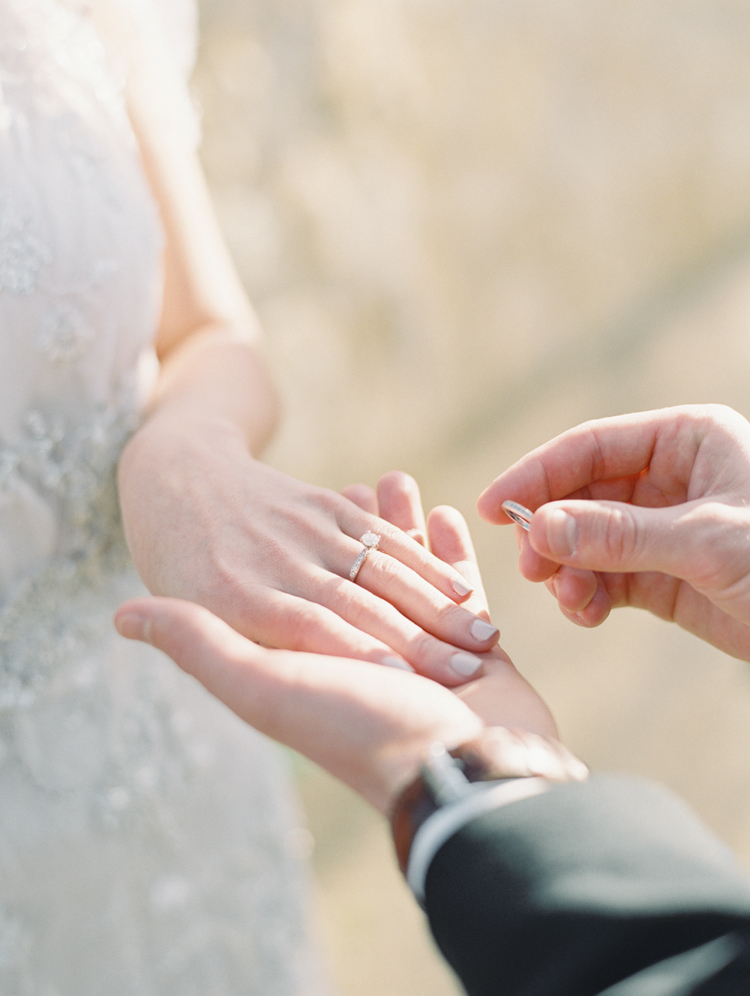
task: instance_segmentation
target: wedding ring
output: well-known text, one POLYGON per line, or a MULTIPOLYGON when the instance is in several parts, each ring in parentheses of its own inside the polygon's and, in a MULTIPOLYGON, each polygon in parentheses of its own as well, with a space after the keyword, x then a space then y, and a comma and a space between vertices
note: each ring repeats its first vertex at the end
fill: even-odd
POLYGON ((359 540, 363 544, 363 548, 358 555, 351 568, 349 574, 349 579, 354 582, 364 562, 369 555, 371 551, 377 548, 381 537, 378 535, 368 531, 359 540))
POLYGON ((501 506, 502 510, 517 524, 527 531, 530 529, 530 522, 533 513, 527 508, 519 503, 511 500, 505 500, 501 506))

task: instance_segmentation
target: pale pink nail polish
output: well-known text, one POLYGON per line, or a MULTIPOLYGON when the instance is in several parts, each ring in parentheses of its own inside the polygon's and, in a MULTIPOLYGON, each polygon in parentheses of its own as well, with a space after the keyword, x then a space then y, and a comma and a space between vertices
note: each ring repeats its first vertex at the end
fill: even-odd
POLYGON ((460 597, 464 597, 470 594, 473 590, 473 588, 461 580, 454 579, 450 582, 455 593, 460 597))
POLYGON ((451 657, 449 662, 452 670, 462 678, 467 678, 473 676, 480 668, 482 664, 481 659, 471 654, 464 652, 457 652, 451 657))
POLYGON ((384 666, 409 672, 414 672, 414 668, 406 661, 393 655, 387 655, 382 658, 380 663, 384 666))
POLYGON ((499 636, 499 630, 492 624, 478 618, 472 622, 470 629, 471 635, 479 642, 484 643, 491 639, 499 636))

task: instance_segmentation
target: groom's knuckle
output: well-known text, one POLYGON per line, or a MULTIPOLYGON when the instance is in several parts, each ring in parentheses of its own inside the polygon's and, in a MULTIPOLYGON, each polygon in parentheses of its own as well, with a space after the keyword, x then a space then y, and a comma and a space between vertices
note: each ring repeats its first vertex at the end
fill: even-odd
POLYGON ((619 509, 611 512, 606 521, 605 538, 605 549, 608 561, 612 563, 622 564, 642 550, 645 538, 637 520, 631 515, 619 509))

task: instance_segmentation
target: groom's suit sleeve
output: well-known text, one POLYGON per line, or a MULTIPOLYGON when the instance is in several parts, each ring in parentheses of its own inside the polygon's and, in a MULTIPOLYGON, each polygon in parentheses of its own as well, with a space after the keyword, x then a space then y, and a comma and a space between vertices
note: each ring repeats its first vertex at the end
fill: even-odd
POLYGON ((425 884, 425 906, 436 941, 471 996, 699 996, 750 996, 750 885, 725 846, 706 829, 681 800, 659 786, 637 779, 610 776, 556 786, 542 795, 509 804, 467 823, 442 846, 431 862, 425 884))

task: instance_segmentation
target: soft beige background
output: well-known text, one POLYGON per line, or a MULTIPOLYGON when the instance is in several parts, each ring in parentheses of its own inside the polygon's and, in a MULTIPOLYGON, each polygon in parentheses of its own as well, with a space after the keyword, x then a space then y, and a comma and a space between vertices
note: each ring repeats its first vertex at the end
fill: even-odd
MULTIPOLYGON (((420 479, 427 503, 455 503, 471 520, 505 648, 550 701, 569 743, 594 767, 652 773, 684 794, 750 865, 750 674, 747 667, 642 614, 622 610, 597 631, 580 631, 564 621, 545 592, 517 575, 513 534, 477 523, 473 503, 486 482, 526 450, 584 418, 684 402, 723 401, 750 415, 750 7, 745 0, 224 0, 202 0, 204 41, 194 87, 204 112, 204 159, 227 236, 268 331, 270 354, 288 408, 284 428, 268 458, 295 475, 336 488, 400 466, 420 479)), ((431 950, 421 920, 391 866, 388 838, 377 819, 329 780, 301 765, 319 880, 317 910, 333 973, 342 996, 448 996, 456 987, 431 950)))

